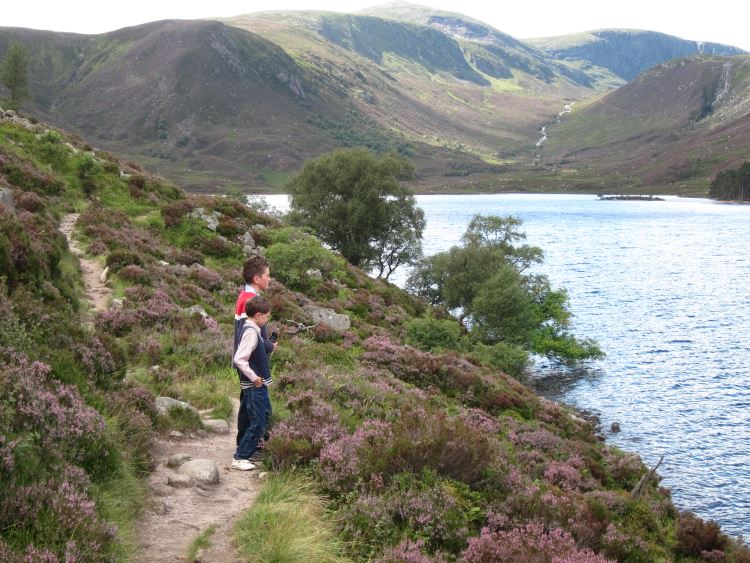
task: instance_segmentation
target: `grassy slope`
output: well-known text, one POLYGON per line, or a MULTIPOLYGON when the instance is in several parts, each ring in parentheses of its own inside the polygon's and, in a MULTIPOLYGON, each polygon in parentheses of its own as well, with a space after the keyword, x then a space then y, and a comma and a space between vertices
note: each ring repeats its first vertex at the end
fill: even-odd
MULTIPOLYGON (((186 198, 179 190, 106 154, 96 153, 90 198, 85 196, 76 163, 83 158, 56 137, 38 136, 12 125, 2 125, 2 171, 18 205, 33 210, 17 216, 26 223, 48 211, 53 230, 55 214, 80 209, 79 234, 84 249, 110 264, 116 294, 125 299, 124 308, 99 314, 93 321, 110 349, 120 349, 124 365, 116 373, 79 370, 74 375, 59 354, 78 354, 63 342, 53 348, 23 343, 18 334, 37 335, 33 313, 11 319, 20 328, 0 334, 5 345, 23 346, 31 358, 52 363, 52 380, 65 376, 111 421, 117 438, 111 444, 126 461, 98 472, 88 493, 97 501, 99 517, 112 521, 111 506, 121 505, 119 520, 124 531, 136 508, 133 478, 115 478, 137 461, 147 464, 149 422, 120 400, 136 383, 156 392, 190 400, 202 407, 226 405, 226 393, 234 393, 234 376, 225 364, 232 323, 230 314, 242 260, 241 239, 248 230, 273 258, 272 270, 277 280, 268 291, 282 344, 274 354, 274 435, 268 446, 272 468, 291 470, 296 477, 277 494, 292 495, 301 473, 314 478, 317 490, 327 493, 326 509, 347 555, 359 561, 390 553, 464 554, 468 561, 502 552, 511 558, 534 551, 578 558, 589 548, 613 558, 640 560, 672 559, 677 548, 691 550, 725 546, 731 560, 741 561, 737 547, 719 541, 702 522, 677 527, 678 515, 665 492, 650 482, 641 500, 632 500, 628 493, 645 469, 638 459, 606 447, 595 438, 593 427, 561 407, 542 400, 512 378, 479 361, 471 352, 422 352, 402 343, 410 320, 427 313, 427 306, 390 284, 368 278, 298 232, 226 198, 186 198), (300 306, 311 300, 352 318, 352 329, 340 334, 318 327, 291 337, 286 330, 311 322, 300 306), (199 206, 219 214, 221 238, 188 213, 199 206), (184 310, 201 304, 211 317, 206 321, 184 310), (311 279, 304 274, 310 267, 321 269, 323 280, 311 279), (109 500, 119 489, 129 496, 109 500), (28 172, 21 177, 12 173, 20 166, 28 172), (119 382, 126 368, 129 382, 119 382)), ((13 549, 36 537, 38 547, 56 538, 40 520, 22 523, 25 535, 6 527, 0 537, 13 549)), ((3 495, 14 494, 19 470, 4 463, 3 495)), ((73 535, 87 549, 97 528, 87 519, 73 535)), ((81 317, 63 310, 70 334, 83 329, 81 344, 89 340, 81 317)), ((310 496, 296 516, 320 517, 320 500, 310 496)), ((32 307, 18 290, 3 295, 3 305, 32 307)), ((24 281, 29 290, 56 299, 49 287, 24 281)), ((66 545, 53 542, 47 548, 61 554, 66 545)), ((284 530, 300 529, 298 520, 284 525, 284 530)))

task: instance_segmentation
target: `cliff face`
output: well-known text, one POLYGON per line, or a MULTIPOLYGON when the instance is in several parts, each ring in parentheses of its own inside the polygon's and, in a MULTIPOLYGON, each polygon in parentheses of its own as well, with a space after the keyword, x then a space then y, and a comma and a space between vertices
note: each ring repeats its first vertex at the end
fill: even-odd
POLYGON ((649 31, 608 29, 595 31, 577 36, 533 39, 528 41, 555 58, 571 61, 581 61, 608 69, 623 80, 630 81, 644 71, 658 64, 678 58, 700 54, 730 56, 746 54, 742 49, 722 44, 686 40, 661 33, 649 31))

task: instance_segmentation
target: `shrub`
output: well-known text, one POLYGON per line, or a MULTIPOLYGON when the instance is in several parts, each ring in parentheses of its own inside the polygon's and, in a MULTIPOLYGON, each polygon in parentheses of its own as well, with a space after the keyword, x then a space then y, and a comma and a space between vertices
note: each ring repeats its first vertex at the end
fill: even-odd
POLYGON ((116 248, 107 255, 106 264, 114 274, 118 272, 127 266, 132 265, 139 266, 143 266, 144 264, 143 258, 137 253, 125 248, 116 248))
POLYGON ((458 349, 461 335, 461 327, 455 320, 446 319, 422 318, 424 319, 414 319, 406 323, 406 343, 421 349, 428 351, 432 351, 450 349, 458 349))
POLYGON ((146 285, 151 285, 151 276, 145 269, 138 265, 130 264, 119 270, 118 275, 124 282, 146 285))
POLYGON ((287 408, 294 414, 291 418, 274 426, 267 448, 271 456, 271 460, 273 468, 283 468, 306 463, 317 457, 323 447, 345 435, 345 430, 336 413, 315 391, 308 390, 303 392, 292 395, 287 402, 287 408))
POLYGON ((34 192, 26 191, 21 194, 16 200, 17 206, 30 212, 35 213, 40 211, 45 208, 44 200, 34 192))
POLYGON ((266 256, 270 262, 274 277, 278 279, 291 289, 300 290, 309 289, 315 285, 316 281, 306 273, 310 270, 320 270, 324 275, 330 275, 336 271, 343 269, 345 262, 341 257, 337 256, 332 252, 322 247, 318 241, 311 237, 308 237, 291 243, 277 243, 270 246, 266 252, 266 256))
POLYGON ((529 361, 529 354, 524 350, 517 346, 503 342, 498 342, 493 345, 477 344, 472 353, 472 355, 481 361, 511 375, 520 376, 524 370, 529 361))
POLYGON ((194 208, 193 203, 186 199, 184 200, 179 200, 164 206, 161 209, 161 214, 164 220, 165 226, 170 227, 178 225, 184 217, 190 213, 194 208))
POLYGON ((681 554, 688 556, 701 556, 703 552, 723 551, 727 548, 728 538, 720 530, 719 525, 712 521, 707 522, 696 516, 691 511, 680 514, 676 527, 677 544, 676 551, 681 554))
POLYGON ((469 538, 469 546, 462 555, 461 562, 466 563, 493 563, 497 561, 538 562, 550 563, 554 562, 601 563, 610 563, 608 559, 597 555, 588 549, 579 549, 576 545, 574 538, 559 527, 546 532, 542 523, 532 522, 524 526, 507 531, 493 531, 488 527, 483 529, 479 537, 469 538))
POLYGON ((207 238, 202 238, 201 243, 201 250, 206 254, 218 258, 239 257, 240 253, 240 249, 238 245, 234 244, 219 236, 215 237, 207 238))

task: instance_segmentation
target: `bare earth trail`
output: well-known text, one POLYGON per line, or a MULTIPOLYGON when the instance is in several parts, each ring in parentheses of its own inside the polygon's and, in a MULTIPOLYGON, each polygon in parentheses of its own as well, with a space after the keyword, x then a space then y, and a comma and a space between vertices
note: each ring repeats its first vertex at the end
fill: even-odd
MULTIPOLYGON (((234 526, 240 515, 250 507, 260 489, 257 471, 241 471, 229 469, 235 449, 236 417, 239 401, 233 398, 234 409, 228 434, 217 434, 202 432, 197 435, 179 438, 161 437, 155 441, 153 455, 158 465, 148 479, 149 497, 146 508, 136 523, 139 550, 135 558, 136 563, 186 562, 188 548, 197 535, 213 525, 216 531, 209 537, 210 546, 200 554, 200 561, 215 563, 235 563, 241 560, 232 541, 234 526), (219 469, 220 483, 215 485, 196 485, 186 488, 175 488, 167 485, 168 477, 177 471, 167 467, 167 461, 173 454, 187 454, 193 459, 207 459, 215 461, 219 469)), ((70 251, 79 258, 86 295, 94 312, 105 311, 113 294, 102 280, 104 268, 96 261, 88 258, 72 236, 79 214, 64 215, 59 228, 66 237, 70 251)))
MULTIPOLYGON (((215 526, 215 531, 209 538, 210 546, 200 554, 199 560, 208 563, 235 563, 242 560, 238 555, 233 543, 233 528, 240 515, 250 507, 260 489, 257 470, 249 471, 232 470, 230 466, 235 447, 236 424, 231 422, 229 434, 210 434, 204 437, 182 438, 159 438, 155 444, 154 453, 158 466, 148 479, 151 500, 136 526, 140 548, 136 561, 141 563, 186 561, 187 548, 196 537, 210 526, 215 526), (219 485, 194 486, 189 488, 172 488, 166 484, 168 477, 174 471, 165 465, 169 457, 176 454, 188 454, 194 459, 210 459, 216 461, 220 475, 219 485)), ((232 422, 236 420, 238 401, 234 400, 235 412, 232 417, 232 422)))
POLYGON ((72 237, 73 230, 80 214, 75 213, 64 216, 61 222, 59 229, 66 237, 70 251, 79 258, 85 289, 85 293, 87 298, 91 303, 94 312, 98 312, 106 310, 110 299, 112 295, 111 291, 102 280, 102 275, 104 268, 96 261, 85 257, 85 254, 79 246, 77 242, 72 237))

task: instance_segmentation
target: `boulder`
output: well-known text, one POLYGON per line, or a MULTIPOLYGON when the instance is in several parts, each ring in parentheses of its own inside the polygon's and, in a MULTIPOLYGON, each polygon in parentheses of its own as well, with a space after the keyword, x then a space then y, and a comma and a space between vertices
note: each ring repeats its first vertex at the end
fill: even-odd
POLYGON ((331 309, 320 307, 313 304, 308 304, 303 306, 303 310, 313 319, 313 322, 318 323, 337 331, 341 331, 348 330, 351 326, 351 321, 347 315, 339 314, 331 309))
POLYGON ((219 221, 221 214, 215 211, 211 212, 207 212, 204 208, 195 208, 189 215, 189 216, 197 218, 205 222, 208 229, 215 232, 217 229, 219 221))
POLYGON ((109 272, 109 266, 108 266, 103 269, 103 270, 100 275, 99 280, 102 283, 106 283, 108 274, 109 272))
POLYGON ((173 455, 169 458, 167 462, 167 466, 171 468, 178 468, 182 465, 193 458, 191 455, 186 453, 178 453, 173 455))
POLYGON ((214 433, 219 434, 229 434, 229 425, 226 420, 218 419, 209 419, 202 422, 208 430, 214 433))
POLYGON ((323 280, 323 276, 321 271, 317 269, 310 269, 306 271, 306 275, 311 278, 319 280, 323 280))
POLYGON ((184 463, 178 469, 178 474, 191 478, 196 484, 218 484, 220 480, 219 471, 217 465, 213 460, 205 459, 195 459, 184 463))
POLYGON ((203 320, 209 316, 203 307, 199 305, 194 305, 190 307, 182 310, 191 315, 195 314, 199 314, 203 320))
POLYGON ((113 298, 111 302, 110 308, 118 310, 121 310, 123 307, 123 300, 117 298, 113 298))
POLYGON ((198 410, 193 406, 186 402, 177 400, 173 398, 160 396, 156 398, 155 405, 158 413, 162 415, 168 415, 170 409, 174 407, 194 411, 198 416, 198 410))
POLYGON ((8 188, 0 188, 0 207, 4 208, 6 212, 8 212, 11 214, 15 214, 16 210, 12 191, 8 188))

